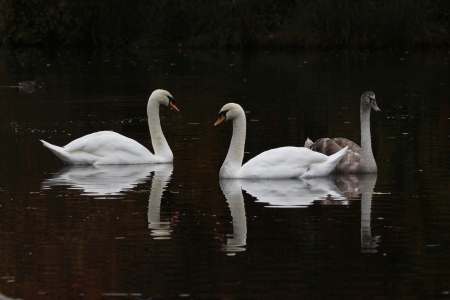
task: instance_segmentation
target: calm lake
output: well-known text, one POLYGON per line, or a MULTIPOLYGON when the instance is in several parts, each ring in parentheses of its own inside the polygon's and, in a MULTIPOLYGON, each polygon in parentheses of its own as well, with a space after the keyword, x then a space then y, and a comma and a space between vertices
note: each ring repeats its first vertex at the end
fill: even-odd
POLYGON ((251 53, 181 51, 177 52, 143 52, 47 55, 39 52, 0 53, 0 156, 0 294, 15 299, 421 299, 429 298, 450 299, 450 54, 437 52, 392 52, 370 54, 257 52, 251 53), (361 94, 369 89, 375 93, 381 112, 371 112, 372 145, 379 172, 373 176, 334 176, 304 180, 220 180, 218 173, 229 147, 232 131, 231 121, 214 127, 220 107, 229 102, 239 103, 247 113, 247 136, 244 162, 265 150, 282 146, 303 146, 305 139, 344 136, 360 144, 359 103, 361 94), (175 157, 173 165, 103 166, 66 166, 41 144, 40 139, 62 146, 83 135, 102 130, 114 130, 152 149, 145 111, 149 95, 158 87, 170 91, 180 112, 162 106, 160 110, 162 128, 175 157), (45 81, 45 89, 28 92, 13 87, 21 80, 33 80, 39 76, 45 81))

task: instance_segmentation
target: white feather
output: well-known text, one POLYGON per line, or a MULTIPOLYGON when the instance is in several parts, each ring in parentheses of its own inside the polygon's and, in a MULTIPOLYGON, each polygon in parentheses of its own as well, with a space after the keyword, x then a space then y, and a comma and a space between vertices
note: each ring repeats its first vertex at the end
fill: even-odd
POLYGON ((169 105, 178 110, 172 102, 173 98, 170 93, 164 90, 156 90, 150 96, 147 107, 148 122, 151 135, 152 144, 156 154, 153 154, 145 147, 136 141, 115 132, 109 131, 102 131, 89 134, 79 138, 62 147, 56 146, 42 140, 43 145, 48 148, 60 159, 67 164, 141 164, 164 163, 171 163, 173 160, 173 154, 163 134, 160 123, 159 114, 159 108, 160 104, 169 105))
POLYGON ((242 165, 244 151, 246 130, 246 120, 244 111, 240 105, 233 103, 229 103, 224 106, 219 113, 220 117, 216 125, 225 119, 233 121, 233 135, 229 150, 219 174, 221 178, 282 178, 313 177, 326 176, 332 172, 342 156, 346 153, 347 147, 330 157, 303 147, 284 147, 268 150, 249 160, 246 164, 242 165))

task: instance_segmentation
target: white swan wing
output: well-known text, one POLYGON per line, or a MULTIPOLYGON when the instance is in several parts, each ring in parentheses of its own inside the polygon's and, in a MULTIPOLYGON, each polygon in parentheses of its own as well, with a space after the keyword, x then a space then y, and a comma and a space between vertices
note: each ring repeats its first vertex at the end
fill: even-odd
POLYGON ((296 178, 306 173, 312 164, 316 164, 325 163, 328 158, 326 155, 301 147, 282 147, 266 151, 253 158, 243 165, 240 171, 239 177, 244 178, 296 178))
POLYGON ((82 152, 97 157, 98 159, 96 163, 101 164, 128 164, 151 163, 154 156, 147 148, 134 140, 112 131, 103 131, 87 135, 73 141, 64 147, 67 152, 72 153, 82 152))
POLYGON ((124 136, 118 133, 110 131, 102 131, 100 132, 92 133, 77 139, 68 144, 64 147, 66 151, 71 152, 82 151, 90 153, 94 155, 101 156, 105 156, 111 153, 109 151, 124 151, 132 155, 140 155, 143 153, 147 153, 149 150, 139 143, 134 140, 124 136))
POLYGON ((158 162, 154 155, 145 147, 134 140, 114 132, 110 131, 102 131, 86 135, 75 140, 63 147, 58 147, 45 142, 44 145, 54 152, 60 158, 65 162, 71 164, 131 164, 154 163, 158 162))
POLYGON ((83 136, 72 141, 63 147, 67 150, 65 151, 70 151, 70 152, 83 150, 88 144, 93 142, 96 138, 107 137, 116 136, 121 134, 111 131, 98 131, 100 132, 96 132, 83 136))
POLYGON ((178 111, 173 98, 170 93, 164 90, 158 89, 153 92, 150 97, 147 104, 147 114, 149 127, 151 134, 153 147, 155 151, 155 156, 145 147, 131 139, 111 131, 102 131, 89 134, 75 140, 63 147, 59 147, 48 143, 42 140, 43 145, 48 148, 59 158, 66 163, 71 164, 146 164, 169 163, 173 161, 173 154, 162 132, 159 115, 159 108, 161 104, 171 107, 178 111))

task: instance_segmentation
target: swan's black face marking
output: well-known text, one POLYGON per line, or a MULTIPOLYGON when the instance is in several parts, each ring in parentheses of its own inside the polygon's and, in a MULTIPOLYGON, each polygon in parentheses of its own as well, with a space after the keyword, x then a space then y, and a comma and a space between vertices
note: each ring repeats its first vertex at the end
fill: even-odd
POLYGON ((218 115, 220 118, 221 114, 227 121, 226 114, 227 114, 229 110, 223 110, 225 111, 221 111, 218 115))
POLYGON ((172 108, 178 111, 180 110, 176 107, 174 98, 170 96, 167 96, 168 100, 169 98, 169 103, 168 105, 172 108))
POLYGON ((382 111, 378 108, 375 97, 366 96, 369 98, 369 104, 374 110, 374 111, 378 112, 382 111))
POLYGON ((215 126, 221 123, 225 120, 227 120, 227 119, 226 115, 229 110, 226 110, 219 112, 217 121, 215 122, 214 126, 215 126))

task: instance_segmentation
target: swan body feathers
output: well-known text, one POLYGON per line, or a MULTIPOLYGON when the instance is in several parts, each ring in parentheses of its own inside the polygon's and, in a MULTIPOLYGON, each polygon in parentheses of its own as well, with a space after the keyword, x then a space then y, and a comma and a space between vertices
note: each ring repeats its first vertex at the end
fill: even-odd
POLYGON ((171 107, 178 111, 173 98, 170 93, 164 90, 156 90, 151 95, 148 102, 147 109, 149 127, 155 154, 151 153, 148 149, 136 141, 113 131, 102 131, 89 134, 74 140, 65 146, 61 147, 53 145, 43 140, 40 141, 66 164, 136 164, 171 163, 173 160, 173 154, 164 136, 160 125, 159 112, 159 105, 163 104, 171 107))
POLYGON ((360 99, 361 137, 361 147, 352 141, 342 137, 334 138, 319 138, 316 142, 312 142, 309 138, 305 141, 305 147, 323 154, 330 155, 336 153, 345 147, 349 148, 336 167, 336 173, 377 173, 377 166, 372 151, 370 129, 370 114, 371 108, 378 113, 380 110, 377 105, 374 92, 368 91, 363 93, 360 99))
POLYGON ((331 173, 340 159, 347 150, 347 146, 331 156, 327 156, 303 147, 292 147, 294 146, 276 148, 263 152, 242 165, 245 144, 246 124, 245 112, 240 105, 233 103, 228 103, 223 107, 219 113, 219 117, 215 125, 219 124, 225 120, 233 120, 233 134, 229 150, 219 174, 221 178, 289 178, 308 177, 325 176, 331 173))

